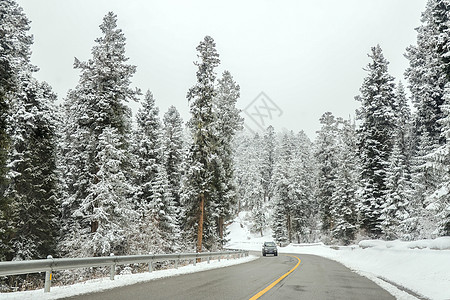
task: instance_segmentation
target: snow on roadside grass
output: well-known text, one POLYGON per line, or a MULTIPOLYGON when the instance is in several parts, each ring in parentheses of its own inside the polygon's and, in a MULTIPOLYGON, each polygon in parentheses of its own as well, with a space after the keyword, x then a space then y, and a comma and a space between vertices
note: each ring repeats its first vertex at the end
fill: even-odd
MULTIPOLYGON (((286 247, 279 247, 279 253, 310 254, 325 257, 339 262, 353 270, 357 273, 366 277, 378 284, 399 299, 418 299, 400 290, 389 282, 431 299, 450 299, 450 237, 444 237, 432 240, 423 240, 410 242, 373 240, 360 242, 359 245, 347 246, 327 246, 322 243, 306 244, 291 244, 286 247)), ((227 248, 257 251, 261 251, 261 246, 264 241, 272 241, 272 236, 268 234, 263 237, 256 236, 250 233, 244 223, 243 225, 238 217, 231 226, 230 241, 227 248)))
POLYGON ((115 280, 111 280, 107 277, 91 280, 84 282, 66 286, 51 287, 51 293, 45 293, 44 295, 43 289, 30 291, 7 293, 0 293, 0 299, 18 299, 16 300, 41 299, 46 300, 63 298, 78 295, 90 293, 99 292, 110 289, 149 281, 162 278, 192 273, 225 267, 248 262, 258 258, 255 256, 250 255, 247 257, 236 259, 222 259, 219 263, 217 259, 211 260, 210 265, 206 262, 197 263, 196 266, 190 265, 184 266, 177 269, 171 269, 154 271, 150 273, 143 273, 124 275, 116 275, 115 280))

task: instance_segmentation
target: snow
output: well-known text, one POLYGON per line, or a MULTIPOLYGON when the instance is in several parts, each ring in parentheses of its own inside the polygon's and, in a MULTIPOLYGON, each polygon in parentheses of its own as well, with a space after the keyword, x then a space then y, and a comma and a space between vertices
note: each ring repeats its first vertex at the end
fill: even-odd
POLYGON ((58 286, 52 287, 50 293, 44 293, 42 289, 38 290, 8 293, 0 293, 0 299, 17 299, 23 300, 40 299, 44 300, 57 299, 96 292, 100 292, 106 290, 123 286, 132 285, 137 283, 141 283, 162 278, 181 275, 225 267, 248 262, 257 259, 257 256, 248 255, 250 256, 237 259, 223 259, 219 262, 218 260, 211 260, 209 264, 206 262, 197 263, 196 266, 190 265, 185 266, 174 269, 160 270, 151 272, 134 274, 120 275, 116 275, 114 280, 111 280, 107 277, 92 280, 67 286, 58 286))
MULTIPOLYGON (((420 296, 432 299, 450 299, 450 237, 442 237, 432 240, 422 240, 410 242, 373 240, 361 241, 358 245, 344 246, 327 246, 322 243, 306 244, 291 244, 285 247, 279 247, 279 253, 310 254, 325 257, 339 262, 348 267, 357 273, 370 279, 399 299, 418 299, 401 289, 406 289, 420 296)), ((230 227, 230 237, 229 248, 260 251, 262 242, 272 240, 271 234, 267 234, 263 237, 250 233, 245 222, 245 215, 241 214, 230 227)))

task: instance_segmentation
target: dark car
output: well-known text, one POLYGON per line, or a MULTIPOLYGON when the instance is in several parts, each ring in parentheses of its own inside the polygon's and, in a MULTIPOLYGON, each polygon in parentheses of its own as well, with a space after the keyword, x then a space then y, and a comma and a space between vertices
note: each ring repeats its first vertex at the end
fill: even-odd
POLYGON ((276 244, 273 242, 264 242, 262 249, 262 255, 265 256, 267 255, 265 254, 273 254, 275 257, 278 254, 276 244))

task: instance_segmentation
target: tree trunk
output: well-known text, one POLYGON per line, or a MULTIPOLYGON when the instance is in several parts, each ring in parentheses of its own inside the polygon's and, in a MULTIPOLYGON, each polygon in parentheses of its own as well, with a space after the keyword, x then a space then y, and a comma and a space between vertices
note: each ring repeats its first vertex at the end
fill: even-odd
POLYGON ((99 224, 99 222, 97 221, 92 221, 91 224, 91 233, 95 233, 97 231, 99 224))
POLYGON ((202 192, 200 195, 200 210, 198 226, 197 243, 197 251, 198 253, 202 252, 202 246, 203 228, 204 210, 204 201, 205 203, 204 195, 202 192))
POLYGON ((219 235, 221 246, 220 244, 221 248, 222 250, 223 248, 223 234, 224 224, 224 220, 223 216, 219 216, 218 224, 219 226, 219 235))
POLYGON ((292 233, 291 218, 289 213, 287 216, 288 235, 289 243, 293 242, 292 241, 292 233))

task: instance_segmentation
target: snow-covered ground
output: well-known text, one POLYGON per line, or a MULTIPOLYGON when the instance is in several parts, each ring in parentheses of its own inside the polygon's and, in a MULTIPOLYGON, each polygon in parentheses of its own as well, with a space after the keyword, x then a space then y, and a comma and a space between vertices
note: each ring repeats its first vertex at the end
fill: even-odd
MULTIPOLYGON (((286 247, 279 247, 279 253, 313 254, 332 259, 341 263, 358 273, 369 278, 388 291, 399 299, 418 299, 399 289, 404 288, 428 299, 450 299, 450 237, 444 237, 433 240, 424 240, 413 242, 389 241, 361 241, 358 245, 348 246, 327 246, 321 243, 313 244, 291 244, 286 247)), ((244 217, 240 213, 240 217, 236 218, 234 223, 230 225, 229 248, 260 251, 262 242, 272 240, 271 232, 265 232, 263 237, 250 233, 244 217)))
POLYGON ((0 299, 11 299, 24 300, 41 299, 45 300, 50 299, 56 299, 95 292, 99 292, 117 287, 135 284, 166 277, 174 276, 202 271, 224 267, 247 262, 254 260, 258 257, 250 255, 247 257, 236 259, 223 259, 219 262, 216 260, 211 260, 210 265, 206 262, 197 263, 196 266, 190 265, 184 266, 177 269, 171 269, 155 271, 149 273, 145 273, 122 275, 117 275, 113 281, 107 277, 88 281, 67 286, 52 287, 50 293, 44 293, 42 289, 38 290, 10 293, 0 293, 0 299))

